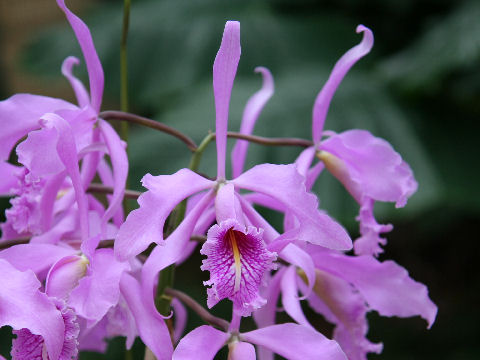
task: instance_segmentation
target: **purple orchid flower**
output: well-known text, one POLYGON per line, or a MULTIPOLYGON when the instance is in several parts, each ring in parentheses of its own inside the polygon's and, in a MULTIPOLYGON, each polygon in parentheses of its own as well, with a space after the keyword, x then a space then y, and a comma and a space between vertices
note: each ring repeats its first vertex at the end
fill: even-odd
MULTIPOLYGON (((89 198, 85 193, 85 189, 92 180, 98 171, 101 177, 108 177, 108 172, 114 173, 110 176, 115 193, 109 198, 109 206, 102 216, 102 231, 106 233, 107 223, 112 217, 117 217, 117 224, 120 225, 121 204, 128 170, 128 163, 124 145, 118 136, 108 123, 98 118, 102 98, 104 81, 103 71, 88 28, 80 19, 67 8, 63 0, 57 0, 58 5, 64 12, 74 31, 83 53, 86 62, 90 84, 90 95, 83 85, 72 73, 72 68, 79 60, 69 56, 62 65, 62 72, 70 82, 78 101, 78 107, 63 100, 28 94, 18 94, 0 103, 0 123, 4 130, 0 136, 0 166, 9 170, 6 177, 0 181, 0 192, 13 192, 16 197, 11 200, 12 208, 6 211, 7 222, 2 225, 2 240, 24 236, 42 236, 41 242, 55 243, 62 229, 60 225, 66 217, 73 216, 69 209, 76 208, 75 221, 79 223, 82 242, 90 240, 89 227, 89 198), (7 163, 11 150, 18 141, 24 136, 28 136, 16 149, 19 162, 24 166, 16 167, 7 163), (100 170, 100 163, 105 153, 109 155, 113 169, 100 170), (58 226, 51 238, 47 238, 46 234, 58 226), (80 170, 78 164, 82 158, 83 164, 80 170)), ((70 228, 63 232, 72 232, 70 228)))
POLYGON ((229 349, 229 359, 241 360, 252 360, 256 359, 254 344, 261 347, 266 348, 286 358, 294 360, 324 359, 333 360, 348 359, 338 344, 312 329, 301 325, 290 323, 285 323, 266 327, 244 333, 233 333, 220 331, 210 326, 204 325, 193 330, 181 340, 172 356, 172 360, 185 360, 194 358, 200 360, 208 360, 213 359, 215 355, 223 346, 228 345, 229 349))
MULTIPOLYGON (((313 262, 313 283, 311 278, 312 274, 298 268, 298 265, 282 266, 269 281, 269 286, 264 289, 263 294, 268 301, 266 306, 254 312, 254 318, 259 328, 275 324, 276 304, 281 293, 283 307, 289 316, 305 327, 311 327, 302 310, 300 300, 306 298, 313 309, 324 316, 327 320, 335 325, 334 337, 351 360, 366 360, 369 352, 381 353, 383 344, 373 344, 366 337, 368 326, 366 313, 375 309, 380 315, 387 316, 409 317, 419 315, 427 321, 429 329, 435 320, 437 308, 429 298, 426 286, 411 279, 406 270, 392 261, 380 262, 372 256, 349 256, 339 252, 328 250, 312 245, 307 245, 304 253, 308 258, 306 262, 313 262), (299 290, 304 294, 301 298, 298 293, 299 290)), ((273 359, 273 353, 263 349, 261 360, 273 359)), ((285 250, 291 253, 300 249, 291 243, 285 250)), ((303 267, 311 271, 311 266, 303 267)))
POLYGON ((417 185, 410 167, 392 147, 389 143, 382 139, 374 137, 368 131, 360 130, 351 130, 338 134, 328 131, 323 131, 326 115, 332 98, 341 81, 352 66, 370 51, 373 45, 373 35, 371 30, 360 24, 356 30, 363 33, 362 42, 345 53, 335 65, 326 83, 318 95, 313 108, 313 135, 314 147, 306 149, 300 156, 297 163, 302 174, 306 176, 309 168, 315 156, 322 160, 320 164, 312 168, 307 180, 307 185, 311 187, 322 170, 324 165, 344 186, 347 190, 360 205, 359 219, 361 237, 354 242, 355 253, 360 255, 367 254, 377 255, 383 251, 380 245, 386 245, 386 240, 379 234, 391 231, 393 225, 383 225, 376 222, 373 211, 374 201, 388 201, 395 202, 397 207, 404 207, 408 198, 417 190, 417 185), (327 139, 322 139, 322 135, 326 135, 327 139))
POLYGON ((240 55, 239 22, 227 22, 221 45, 214 64, 213 78, 216 112, 217 178, 214 182, 204 178, 185 168, 173 175, 154 177, 148 174, 141 181, 148 191, 139 198, 140 208, 131 213, 120 230, 115 243, 115 251, 122 261, 140 253, 154 240, 158 245, 150 255, 143 269, 143 281, 149 292, 148 297, 152 298, 156 274, 165 267, 179 260, 202 213, 210 206, 214 206, 217 225, 209 231, 209 238, 201 251, 208 256, 202 268, 211 272, 209 296, 209 307, 227 296, 233 301, 235 309, 246 315, 263 302, 258 297, 258 287, 265 272, 273 266, 275 246, 269 247, 278 235, 239 194, 238 190, 243 189, 265 194, 284 204, 298 219, 300 225, 282 238, 283 246, 294 239, 309 241, 334 249, 350 249, 350 240, 344 229, 326 215, 318 211, 316 197, 305 191, 302 177, 297 173, 295 165, 277 165, 267 164, 259 165, 229 181, 225 180, 226 137, 230 96, 240 55), (201 191, 206 191, 179 226, 165 241, 163 237, 163 228, 166 218, 177 204, 184 199, 201 191), (222 261, 234 265, 221 270, 216 267, 222 261), (215 273, 214 268, 224 272, 215 273), (249 250, 255 250, 249 255, 249 250))

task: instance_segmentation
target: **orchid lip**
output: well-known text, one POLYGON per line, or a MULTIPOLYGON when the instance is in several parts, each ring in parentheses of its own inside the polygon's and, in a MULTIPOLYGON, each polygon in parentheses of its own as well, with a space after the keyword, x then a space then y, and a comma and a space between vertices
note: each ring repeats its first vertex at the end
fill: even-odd
POLYGON ((227 232, 227 236, 229 240, 230 244, 232 248, 234 259, 235 274, 234 291, 235 292, 239 291, 240 287, 241 275, 241 256, 237 241, 235 234, 236 231, 234 231, 232 226, 227 232))

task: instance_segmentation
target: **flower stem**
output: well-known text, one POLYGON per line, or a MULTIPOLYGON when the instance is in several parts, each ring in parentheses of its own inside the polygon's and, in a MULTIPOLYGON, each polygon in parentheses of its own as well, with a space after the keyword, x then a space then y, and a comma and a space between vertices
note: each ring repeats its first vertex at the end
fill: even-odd
POLYGON ((209 133, 202 141, 194 153, 192 157, 189 165, 189 169, 193 171, 197 171, 204 151, 210 142, 215 138, 215 134, 213 133, 209 133))
POLYGON ((131 122, 139 124, 143 126, 149 127, 154 129, 171 135, 177 138, 186 144, 190 151, 195 152, 197 148, 196 144, 191 138, 177 130, 169 126, 157 121, 133 114, 125 112, 119 111, 104 111, 99 114, 100 117, 106 120, 115 120, 127 122, 131 122))
MULTIPOLYGON (((122 112, 127 112, 129 107, 128 100, 128 82, 127 59, 127 42, 129 25, 130 9, 130 0, 124 0, 124 4, 123 21, 121 42, 120 51, 120 87, 121 95, 120 104, 122 112)), ((124 141, 127 141, 128 137, 128 123, 124 122, 121 127, 121 136, 124 141)))
POLYGON ((229 327, 229 323, 225 320, 217 317, 213 315, 209 312, 202 306, 192 298, 188 295, 178 290, 167 288, 165 290, 165 294, 172 297, 175 297, 186 305, 192 310, 199 315, 199 317, 207 323, 211 325, 215 326, 225 331, 227 331, 229 327))

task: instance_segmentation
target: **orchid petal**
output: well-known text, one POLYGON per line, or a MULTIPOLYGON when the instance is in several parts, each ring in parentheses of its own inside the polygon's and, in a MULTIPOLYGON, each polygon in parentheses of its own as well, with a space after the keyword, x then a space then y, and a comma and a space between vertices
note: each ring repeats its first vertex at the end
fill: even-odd
POLYGON ((197 360, 213 360, 216 353, 223 347, 230 336, 229 334, 207 325, 203 325, 198 327, 186 335, 180 342, 173 353, 172 360, 189 360, 194 358, 197 360))
POLYGON ((240 342, 236 342, 229 344, 229 355, 228 359, 231 360, 256 360, 255 349, 253 345, 248 343, 239 341, 240 342))
POLYGON ((313 328, 308 321, 305 316, 301 307, 298 295, 297 282, 297 277, 296 270, 294 266, 289 266, 281 280, 282 298, 282 303, 285 310, 289 316, 299 324, 313 329, 313 328))
POLYGON ((234 303, 234 310, 243 316, 249 316, 251 311, 265 304, 265 300, 259 294, 259 288, 265 272, 275 268, 276 254, 268 251, 265 246, 262 236, 263 231, 250 226, 246 228, 234 219, 228 219, 210 228, 207 235, 207 239, 199 253, 208 257, 202 261, 201 270, 210 272, 210 279, 203 284, 213 287, 207 289, 208 298, 207 303, 209 309, 224 298, 228 298, 234 303))
MULTIPOLYGON (((257 67, 254 72, 262 74, 262 88, 253 95, 248 101, 245 107, 242 118, 240 133, 250 135, 253 131, 256 122, 263 108, 274 93, 274 83, 273 78, 269 70, 264 67, 257 67)), ((249 142, 245 140, 237 140, 234 146, 231 154, 232 168, 232 178, 236 178, 242 173, 249 144, 249 142)))
POLYGON ((0 127, 2 130, 0 133, 0 160, 4 161, 8 160, 11 151, 15 144, 23 137, 33 130, 40 128, 39 120, 42 115, 49 112, 54 112, 59 109, 77 109, 77 107, 63 100, 54 98, 28 94, 17 94, 7 99, 0 102, 0 127))
POLYGON ((102 134, 108 148, 113 170, 114 179, 113 194, 108 208, 102 218, 102 231, 108 221, 117 211, 122 204, 128 173, 128 161, 127 154, 120 138, 118 135, 108 122, 101 120, 99 122, 102 134))
POLYGON ((173 352, 173 347, 168 329, 162 317, 156 312, 149 312, 150 308, 144 304, 145 298, 140 295, 142 292, 141 287, 137 280, 127 273, 123 273, 120 283, 120 290, 126 301, 130 310, 134 316, 137 328, 140 336, 145 345, 152 351, 158 360, 170 360, 173 352))
POLYGON ((163 175, 155 177, 149 174, 145 175, 142 180, 143 186, 149 190, 141 195, 138 200, 140 208, 130 212, 125 222, 119 230, 115 243, 115 254, 121 261, 136 256, 147 248, 150 243, 155 242, 159 244, 163 244, 163 230, 166 219, 176 205, 189 196, 207 188, 212 187, 214 183, 187 169, 182 169, 172 175, 163 175))
POLYGON ((320 152, 320 158, 324 158, 325 165, 332 174, 337 177, 357 201, 361 205, 363 195, 378 201, 387 201, 396 202, 396 207, 403 207, 408 199, 417 189, 417 184, 409 167, 387 141, 376 137, 364 130, 350 130, 324 140, 321 145, 321 149, 327 153, 320 152))
POLYGON ((57 0, 57 4, 64 12, 67 18, 70 23, 80 45, 86 64, 89 77, 91 105, 97 114, 100 110, 103 93, 104 81, 104 73, 94 45, 90 31, 84 22, 69 10, 66 6, 64 0, 57 0))
POLYGON ((65 76, 70 83, 74 92, 76 96, 79 107, 83 107, 88 105, 90 101, 89 96, 84 86, 80 80, 74 76, 72 70, 73 66, 79 64, 79 59, 73 56, 69 56, 63 61, 61 70, 63 75, 65 76))
POLYGON ((213 67, 213 85, 215 102, 216 118, 216 136, 217 158, 217 179, 225 179, 225 164, 226 146, 229 106, 232 88, 236 73, 241 51, 240 42, 240 23, 236 21, 227 21, 224 31, 220 48, 216 56, 213 67))
POLYGON ((2 174, 2 177, 0 181, 0 195, 11 195, 12 191, 16 186, 18 181, 18 176, 22 173, 22 168, 8 163, 0 160, 0 174, 2 174))
POLYGON ((347 359, 337 342, 328 339, 321 334, 310 328, 304 326, 291 323, 286 323, 267 327, 241 334, 240 338, 245 341, 263 346, 286 358, 293 360, 315 360, 319 358, 331 360, 345 360, 347 359))
POLYGON ((297 168, 297 170, 300 174, 301 175, 305 177, 306 176, 311 165, 314 159, 316 151, 315 147, 309 147, 302 151, 295 161, 295 164, 297 168))
POLYGON ((150 312, 158 313, 154 303, 154 290, 158 276, 158 272, 183 258, 184 254, 184 250, 187 245, 193 230, 198 219, 207 206, 212 202, 214 193, 210 190, 195 206, 170 236, 166 240, 164 244, 155 247, 142 268, 142 293, 150 312))
POLYGON ((0 293, 0 327, 7 325, 11 326, 15 330, 27 329, 33 334, 42 336, 45 343, 49 358, 53 360, 58 360, 61 352, 64 341, 65 327, 62 316, 53 302, 43 293, 39 291, 41 284, 30 270, 23 272, 17 270, 5 260, 0 260, 0 271, 2 290, 0 293))
POLYGON ((77 286, 80 279, 86 274, 88 261, 84 256, 72 255, 63 258, 56 262, 50 269, 46 279, 45 292, 49 297, 54 297, 60 300, 67 301, 70 294, 71 290, 77 286))
POLYGON ((362 294, 371 309, 377 310, 382 316, 392 316, 407 317, 419 315, 427 321, 429 328, 434 323, 437 312, 437 307, 428 296, 428 290, 426 286, 413 280, 405 269, 392 261, 381 262, 370 256, 349 256, 324 252, 317 252, 313 257, 317 268, 323 269, 353 284, 362 294))
POLYGON ((303 250, 299 247, 293 244, 289 244, 284 248, 280 254, 280 257, 285 260, 291 264, 296 266, 303 270, 305 276, 308 281, 308 287, 306 292, 301 299, 305 299, 310 293, 315 283, 315 266, 311 257, 307 252, 303 250))
POLYGON ((318 144, 321 138, 323 127, 330 103, 336 90, 346 74, 355 63, 364 56, 369 53, 373 45, 373 34, 370 29, 362 25, 358 25, 356 31, 358 33, 363 32, 363 37, 361 43, 352 48, 343 55, 336 63, 327 81, 318 95, 313 108, 313 127, 312 131, 314 144, 318 144))
POLYGON ((360 293, 350 284, 346 281, 323 271, 318 270, 315 290, 308 299, 311 307, 324 316, 329 321, 336 324, 334 332, 334 338, 340 345, 350 360, 367 360, 367 354, 371 352, 380 353, 382 349, 382 344, 375 344, 370 342, 366 337, 368 330, 367 315, 368 307, 360 293))
POLYGON ((75 310, 77 314, 89 320, 98 321, 106 314, 109 309, 118 303, 120 295, 119 283, 123 272, 127 271, 129 267, 127 263, 118 262, 115 258, 112 249, 97 249, 90 261, 90 265, 88 269, 87 275, 80 280, 78 285, 72 292, 68 304, 75 310))
POLYGON ((300 222, 301 226, 295 236, 300 240, 308 241, 315 244, 338 250, 346 250, 351 249, 352 245, 351 240, 346 231, 336 222, 327 215, 318 211, 318 203, 316 197, 312 194, 306 192, 303 177, 297 172, 295 164, 285 165, 262 164, 254 167, 232 181, 238 187, 265 194, 284 204, 297 218, 300 222))
POLYGON ((176 298, 172 298, 172 304, 174 315, 174 341, 177 342, 180 340, 185 329, 187 321, 187 312, 185 306, 176 298))
POLYGON ((42 280, 41 274, 51 267, 54 263, 63 258, 74 254, 78 251, 70 248, 47 244, 33 244, 22 244, 16 245, 4 250, 0 251, 0 259, 6 259, 9 263, 20 271, 32 270, 42 280))

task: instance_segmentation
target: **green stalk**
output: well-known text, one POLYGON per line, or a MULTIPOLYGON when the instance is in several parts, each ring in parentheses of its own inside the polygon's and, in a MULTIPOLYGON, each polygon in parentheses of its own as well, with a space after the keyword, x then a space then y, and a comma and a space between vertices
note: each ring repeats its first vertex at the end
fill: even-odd
MULTIPOLYGON (((124 0, 124 7, 123 22, 120 52, 120 86, 121 96, 120 101, 121 111, 128 112, 129 105, 128 102, 128 83, 127 60, 127 41, 129 25, 130 7, 130 0, 124 0)), ((124 141, 127 141, 128 137, 128 123, 123 121, 121 128, 121 136, 124 141)))

